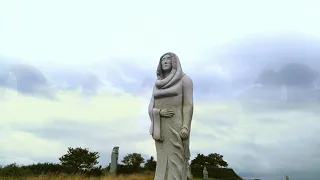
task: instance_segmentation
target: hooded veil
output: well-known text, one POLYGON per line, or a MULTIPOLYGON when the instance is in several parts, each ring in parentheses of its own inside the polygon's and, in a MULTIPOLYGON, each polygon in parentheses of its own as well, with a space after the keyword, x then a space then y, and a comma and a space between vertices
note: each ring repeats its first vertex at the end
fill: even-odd
POLYGON ((157 80, 155 84, 156 87, 160 89, 165 89, 170 87, 173 85, 182 78, 184 74, 181 67, 180 61, 177 55, 171 52, 169 52, 160 57, 159 63, 157 69, 157 80), (170 55, 171 57, 172 65, 172 69, 168 77, 164 78, 163 75, 161 63, 162 58, 166 55, 170 55))
MULTIPOLYGON (((177 95, 181 87, 177 86, 175 86, 177 83, 185 75, 182 70, 181 66, 180 61, 177 55, 171 52, 168 52, 161 56, 159 62, 157 69, 157 78, 153 91, 153 99, 157 99, 163 97, 168 97, 177 95), (161 62, 162 58, 166 55, 170 55, 171 57, 172 65, 172 69, 169 75, 165 78, 164 79, 161 62)), ((160 114, 159 116, 160 110, 158 109, 153 109, 153 111, 151 117, 152 123, 150 129, 150 134, 154 136, 153 137, 155 140, 162 141, 162 137, 160 125, 160 114)), ((153 108, 154 104, 152 104, 153 108)))

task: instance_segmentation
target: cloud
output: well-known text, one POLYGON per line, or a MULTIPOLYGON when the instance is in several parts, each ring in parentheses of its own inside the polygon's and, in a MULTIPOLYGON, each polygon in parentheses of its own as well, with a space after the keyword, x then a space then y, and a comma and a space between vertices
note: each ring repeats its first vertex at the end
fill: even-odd
POLYGON ((135 97, 124 92, 117 95, 112 91, 105 91, 97 95, 84 99, 80 92, 60 90, 55 92, 59 101, 52 101, 48 99, 42 99, 32 96, 16 95, 15 91, 8 90, 6 94, 6 100, 0 102, 0 106, 6 113, 1 115, 2 120, 0 124, 1 128, 9 127, 6 132, 7 141, 1 141, 1 147, 7 147, 0 150, 3 155, 1 163, 5 163, 15 161, 19 163, 25 163, 36 162, 44 159, 41 153, 37 155, 38 151, 33 151, 14 144, 13 141, 21 141, 26 135, 28 146, 42 147, 44 142, 51 143, 51 150, 57 152, 49 156, 45 156, 47 161, 53 160, 56 161, 58 157, 62 155, 62 149, 66 150, 70 146, 92 147, 94 150, 98 150, 104 154, 112 150, 113 145, 119 145, 123 151, 127 147, 127 151, 132 150, 126 145, 131 144, 134 146, 134 142, 143 140, 143 137, 148 137, 150 120, 146 119, 147 115, 142 120, 144 124, 138 122, 141 117, 141 112, 147 112, 144 106, 148 102, 143 98, 135 97), (15 159, 12 157, 20 157, 19 152, 22 157, 29 157, 29 159, 15 159), (10 152, 10 148, 16 150, 10 152), (30 156, 26 153, 33 154, 30 156))
POLYGON ((1 138, 0 141, 1 147, 0 152, 0 162, 2 165, 6 164, 10 164, 15 162, 18 164, 27 164, 36 163, 40 161, 44 162, 43 161, 47 162, 51 160, 54 162, 55 158, 65 151, 62 143, 58 140, 52 140, 46 139, 42 137, 36 136, 35 134, 22 131, 17 131, 10 127, 10 123, 6 123, 5 126, 1 125, 1 136, 6 138, 1 138))
MULTIPOLYGON (((247 94, 252 96, 256 93, 257 98, 272 99, 277 99, 281 98, 281 85, 275 86, 279 89, 267 89, 266 92, 251 92, 251 87, 256 83, 261 81, 262 76, 267 75, 264 80, 272 81, 268 83, 278 83, 275 81, 286 81, 286 84, 292 84, 293 80, 301 85, 305 84, 308 73, 313 76, 312 84, 316 84, 320 82, 320 78, 315 76, 320 69, 320 65, 317 60, 320 56, 316 47, 320 47, 320 43, 307 37, 295 35, 279 35, 273 36, 247 37, 220 47, 216 47, 209 55, 198 60, 188 61, 181 60, 184 68, 184 72, 192 78, 195 90, 194 95, 196 99, 204 99, 209 98, 213 100, 225 99, 235 99, 238 95, 247 94), (267 74, 269 69, 277 73, 273 78, 272 74, 267 74), (301 75, 301 68, 304 69, 305 75, 301 75)), ((116 87, 132 94, 145 96, 152 88, 156 79, 155 70, 158 62, 158 58, 149 63, 135 63, 135 59, 126 58, 113 58, 107 61, 102 61, 92 66, 92 71, 98 74, 99 78, 106 80, 116 87)), ((252 91, 259 91, 255 87, 252 91)), ((306 92, 298 93, 302 96, 306 92)), ((310 99, 316 99, 316 97, 309 97, 310 99)), ((302 97, 308 99, 308 97, 302 97)))
POLYGON ((76 68, 71 68, 67 66, 66 67, 62 66, 57 66, 59 67, 44 68, 43 70, 47 75, 53 87, 58 89, 73 90, 79 90, 79 89, 84 93, 97 93, 103 86, 108 85, 94 72, 90 71, 90 69, 76 68))
MULTIPOLYGON (((54 101, 25 94, 18 94, 12 89, 5 88, 6 92, 0 104, 0 108, 7 113, 1 114, 0 126, 10 140, 2 140, 0 152, 0 164, 10 163, 14 161, 25 164, 42 161, 55 161, 70 147, 87 147, 91 150, 101 152, 100 164, 107 165, 110 161, 111 150, 115 146, 120 146, 120 160, 128 153, 138 152, 142 153, 144 157, 155 156, 154 142, 149 134, 150 120, 146 112, 155 78, 155 70, 158 60, 154 62, 154 66, 137 64, 127 59, 114 59, 113 63, 103 62, 87 67, 67 67, 55 66, 49 67, 36 65, 32 66, 21 66, 23 71, 31 74, 30 78, 37 84, 46 82, 58 101, 54 101), (31 149, 37 147, 47 146, 46 142, 50 143, 51 156, 43 154, 45 152, 31 149), (10 142, 21 142, 23 137, 27 137, 28 147, 24 150, 10 142), (83 96, 85 90, 93 93, 89 96, 83 96)), ((279 87, 275 88, 262 89, 258 86, 251 88, 264 66, 252 60, 262 55, 251 56, 243 55, 242 62, 248 62, 244 69, 236 68, 232 62, 237 62, 230 49, 230 61, 225 63, 201 61, 194 63, 200 68, 192 68, 190 64, 185 64, 184 70, 192 79, 194 83, 195 108, 191 136, 191 146, 192 158, 198 153, 220 153, 234 170, 242 176, 260 177, 275 177, 286 174, 298 177, 294 172, 302 174, 316 174, 316 168, 320 163, 318 157, 319 142, 315 136, 320 129, 317 121, 319 105, 306 97, 302 97, 302 101, 267 101, 273 97, 282 97, 279 87), (234 94, 245 92, 249 97, 256 96, 256 101, 243 100, 237 102, 234 94)), ((271 67, 278 74, 285 63, 280 65, 276 63, 271 67)), ((317 70, 317 66, 308 64, 312 69, 317 70)), ((292 71, 286 74, 292 76, 292 71)))
POLYGON ((253 100, 276 101, 319 101, 320 97, 319 91, 317 86, 315 82, 319 77, 319 73, 307 65, 298 63, 289 63, 285 64, 277 71, 270 69, 264 70, 258 77, 255 82, 261 86, 252 87, 241 93, 239 97, 242 100, 253 100))
MULTIPOLYGON (((127 92, 131 94, 147 97, 149 98, 155 82, 156 78, 156 70, 159 59, 154 60, 154 64, 140 64, 134 63, 134 60, 122 58, 117 58, 119 59, 114 59, 112 65, 107 62, 101 62, 97 65, 93 65, 92 70, 98 74, 100 78, 104 79, 109 82, 114 86, 127 92)), ((230 96, 230 91, 231 87, 230 82, 230 77, 228 76, 228 72, 224 72, 218 65, 214 64, 207 65, 199 63, 196 64, 202 69, 188 67, 186 62, 184 72, 192 78, 194 85, 194 94, 195 98, 199 98, 203 99, 208 98, 224 98, 230 96)))
MULTIPOLYGON (((152 156, 156 157, 154 143, 149 133, 150 122, 147 112, 148 99, 123 92, 115 96, 113 91, 105 91, 86 99, 81 100, 81 92, 60 90, 55 93, 60 100, 56 101, 27 96, 16 96, 13 91, 9 91, 6 101, 1 101, 0 106, 6 113, 1 115, 1 132, 6 134, 7 139, 1 140, 1 158, 1 164, 12 162, 25 163, 51 161, 56 162, 59 157, 65 153, 68 147, 86 147, 93 151, 97 151, 101 153, 100 164, 107 165, 110 161, 111 153, 113 146, 120 146, 120 161, 126 154, 135 152, 142 153, 145 158, 152 156), (52 153, 48 154, 39 147, 48 147, 52 153), (23 143, 27 143, 26 148, 20 148, 23 143), (13 142, 21 142, 19 146, 13 142)), ((289 103, 285 104, 277 103, 269 104, 263 101, 255 104, 246 106, 236 101, 213 101, 209 100, 196 100, 191 136, 191 144, 192 158, 198 153, 208 154, 216 152, 222 154, 231 167, 240 175, 261 176, 273 176, 282 175, 287 173, 292 174, 296 170, 302 173, 306 173, 315 166, 320 165, 320 161, 316 158, 320 142, 314 135, 320 130, 317 120, 319 115, 318 111, 319 105, 304 102, 295 104, 289 103), (292 166, 298 162, 300 166, 292 166)))
POLYGON ((297 72, 285 72, 279 73, 285 64, 296 63, 307 65, 317 72, 320 68, 319 37, 318 13, 317 4, 313 3, 290 2, 290 9, 287 2, 269 1, 265 3, 254 1, 246 3, 238 2, 231 7, 229 3, 214 1, 205 1, 194 3, 184 2, 182 7, 180 2, 154 3, 145 2, 142 9, 134 2, 129 6, 119 2, 98 1, 89 3, 67 1, 63 6, 57 1, 18 4, 12 1, 2 1, 0 7, 0 20, 3 25, 0 30, 0 55, 11 58, 0 58, 0 108, 4 113, 0 114, 0 125, 2 138, 0 142, 0 163, 4 164, 13 162, 24 163, 43 161, 54 161, 65 152, 68 146, 82 146, 101 152, 101 164, 108 164, 113 145, 120 145, 120 160, 126 153, 139 152, 146 156, 155 155, 154 143, 148 133, 150 121, 146 111, 156 77, 155 72, 160 55, 168 50, 177 53, 181 59, 183 70, 193 79, 195 107, 191 145, 192 154, 217 152, 223 154, 229 164, 241 175, 269 179, 287 174, 294 179, 317 179, 319 163, 319 142, 316 136, 319 132, 318 113, 318 102, 314 102, 319 96, 320 78, 314 80, 315 89, 301 89, 305 79, 296 78, 297 72), (275 74, 270 73, 267 79, 273 84, 285 76, 289 82, 295 82, 300 87, 282 88, 279 83, 276 87, 254 86, 255 82, 261 73, 267 69, 273 70, 275 74), (295 34, 278 34, 276 33, 293 31, 314 36, 310 37, 295 34), (16 60, 10 57, 20 57, 23 61, 16 60), (163 13, 163 9, 170 11, 175 13, 163 13), (283 101, 290 96, 296 99, 283 101), (226 13, 225 9, 229 9, 231 13, 226 13), (18 16, 11 14, 18 12, 18 16))
POLYGON ((42 72, 42 71, 38 69, 31 65, 24 64, 20 62, 15 61, 11 62, 5 59, 0 59, 0 65, 2 65, 2 68, 0 68, 0 79, 1 95, 4 96, 7 90, 13 90, 19 93, 27 95, 47 98, 51 99, 55 98, 47 78, 42 72))
POLYGON ((318 60, 320 56, 320 54, 317 49, 320 47, 320 43, 319 39, 301 34, 278 33, 276 34, 272 34, 250 35, 226 44, 223 46, 213 49, 210 54, 211 54, 210 59, 214 59, 222 68, 227 69, 234 75, 251 76, 254 80, 260 72, 266 68, 269 69, 275 69, 277 70, 285 64, 292 63, 301 63, 309 66, 316 70, 320 70, 320 64, 318 60))
POLYGON ((224 90, 227 92, 232 92, 233 97, 249 100, 280 101, 284 99, 288 101, 314 101, 319 99, 319 92, 314 88, 319 88, 319 84, 320 80, 319 75, 320 65, 318 60, 320 55, 317 50, 320 46, 319 40, 309 37, 296 34, 277 34, 275 35, 267 35, 255 36, 251 35, 228 44, 219 48, 215 48, 211 53, 210 59, 214 59, 215 63, 219 64, 222 69, 227 72, 231 79, 228 83, 229 87, 224 90), (261 87, 253 87, 255 83, 260 83, 261 87), (282 86, 287 84, 287 88, 282 86), (286 95, 282 92, 286 91, 286 95))
POLYGON ((7 88, 16 91, 21 94, 48 98, 53 100, 57 100, 55 96, 55 90, 72 90, 81 92, 85 96, 91 96, 96 94, 102 89, 106 88, 115 90, 110 83, 105 80, 100 78, 96 73, 91 71, 87 68, 81 68, 77 67, 71 68, 67 66, 60 66, 52 65, 42 66, 31 64, 26 64, 21 61, 16 60, 12 62, 7 59, 7 58, 0 59, 0 64, 2 67, 0 70, 0 87, 2 87, 1 95, 4 95, 7 88))
POLYGON ((295 107, 290 104, 285 104, 273 103, 272 105, 262 101, 258 104, 253 104, 245 107, 235 102, 227 102, 219 102, 205 105, 203 104, 197 106, 201 110, 196 110, 192 130, 193 128, 191 145, 194 153, 210 153, 215 152, 223 154, 226 160, 233 169, 242 176, 258 177, 265 176, 271 177, 288 174, 293 177, 297 177, 296 172, 304 174, 317 172, 316 168, 320 162, 318 155, 319 146, 320 142, 315 135, 319 131, 320 127, 317 118, 320 114, 315 110, 320 106, 316 103, 313 104, 305 103, 296 104, 295 107), (208 134, 206 138, 200 134, 208 134), (298 107, 308 106, 303 109, 298 107), (259 106, 258 108, 252 108, 259 106))

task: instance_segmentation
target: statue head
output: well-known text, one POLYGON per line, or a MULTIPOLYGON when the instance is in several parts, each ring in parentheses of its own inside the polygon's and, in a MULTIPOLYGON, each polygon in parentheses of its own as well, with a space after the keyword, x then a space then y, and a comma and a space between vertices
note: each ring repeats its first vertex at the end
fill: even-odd
POLYGON ((167 52, 169 53, 166 53, 160 57, 160 61, 157 70, 157 74, 158 78, 163 79, 164 77, 164 73, 169 73, 173 71, 177 71, 177 61, 179 60, 176 54, 175 54, 171 52, 167 52))
POLYGON ((119 147, 117 146, 116 145, 113 149, 112 153, 117 154, 119 153, 119 147))
POLYGON ((170 54, 167 54, 163 55, 161 59, 161 63, 162 71, 169 71, 169 73, 172 69, 172 60, 171 60, 172 58, 170 54))

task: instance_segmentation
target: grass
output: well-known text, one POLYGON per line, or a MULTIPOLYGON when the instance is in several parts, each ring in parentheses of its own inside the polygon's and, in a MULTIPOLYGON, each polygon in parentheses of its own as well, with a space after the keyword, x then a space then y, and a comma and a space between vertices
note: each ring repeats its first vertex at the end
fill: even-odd
MULTIPOLYGON (((27 177, 21 178, 16 177, 8 178, 9 177, 1 178, 0 176, 0 180, 153 180, 154 176, 154 174, 150 174, 152 173, 148 174, 138 174, 124 175, 120 175, 116 177, 112 176, 94 177, 87 177, 79 175, 46 175, 34 177, 27 177)), ((200 180, 202 179, 196 178, 192 179, 195 180, 200 180)), ((210 178, 209 178, 209 180, 214 180, 210 178)))

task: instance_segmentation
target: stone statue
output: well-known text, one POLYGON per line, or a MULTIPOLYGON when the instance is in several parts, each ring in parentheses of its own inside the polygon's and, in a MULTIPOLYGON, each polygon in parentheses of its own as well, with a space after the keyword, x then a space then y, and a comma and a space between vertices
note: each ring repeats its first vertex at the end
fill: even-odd
POLYGON ((193 114, 193 82, 187 75, 183 73, 179 59, 176 54, 170 52, 161 56, 157 71, 157 80, 156 80, 148 110, 151 121, 150 133, 155 141, 157 156, 157 165, 154 180, 187 180, 188 165, 188 161, 190 157, 190 151, 189 147, 191 123, 193 114))
POLYGON ((204 167, 203 172, 203 180, 208 180, 208 172, 206 168, 207 167, 204 167))
POLYGON ((111 161, 109 174, 114 175, 116 175, 117 171, 118 161, 119 151, 119 147, 115 146, 117 147, 114 147, 111 155, 111 161))
POLYGON ((193 176, 191 172, 191 168, 189 164, 188 163, 187 176, 187 180, 192 180, 193 178, 193 176))

